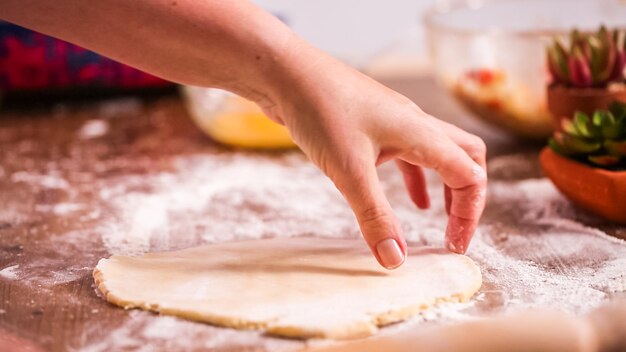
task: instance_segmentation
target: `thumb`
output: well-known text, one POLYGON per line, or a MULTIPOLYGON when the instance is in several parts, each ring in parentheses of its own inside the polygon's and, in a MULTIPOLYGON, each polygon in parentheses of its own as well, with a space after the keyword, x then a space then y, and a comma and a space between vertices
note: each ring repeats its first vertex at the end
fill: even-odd
POLYGON ((375 257, 382 266, 388 269, 395 269, 402 265, 406 257, 407 247, 396 218, 382 188, 374 165, 363 161, 343 168, 342 172, 336 173, 334 177, 330 176, 336 186, 348 201, 356 216, 363 236, 375 257))

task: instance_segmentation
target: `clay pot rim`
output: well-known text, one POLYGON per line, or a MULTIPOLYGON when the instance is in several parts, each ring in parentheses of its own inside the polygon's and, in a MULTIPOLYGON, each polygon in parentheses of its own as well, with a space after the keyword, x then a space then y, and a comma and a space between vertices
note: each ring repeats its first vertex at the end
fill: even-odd
POLYGON ((620 170, 616 171, 593 167, 575 160, 565 157, 555 152, 549 147, 544 147, 541 153, 550 153, 561 162, 570 164, 574 168, 576 168, 595 173, 608 177, 621 180, 620 181, 626 182, 626 170, 620 170))
POLYGON ((567 198, 579 207, 613 222, 626 225, 626 172, 620 171, 615 172, 592 167, 560 155, 547 146, 541 152, 539 160, 545 176, 552 181, 553 185, 567 198))
POLYGON ((548 91, 557 92, 561 92, 573 96, 592 96, 609 95, 623 93, 626 89, 626 82, 617 82, 610 85, 606 87, 586 87, 584 88, 567 86, 562 84, 556 83, 551 83, 548 87, 548 91))

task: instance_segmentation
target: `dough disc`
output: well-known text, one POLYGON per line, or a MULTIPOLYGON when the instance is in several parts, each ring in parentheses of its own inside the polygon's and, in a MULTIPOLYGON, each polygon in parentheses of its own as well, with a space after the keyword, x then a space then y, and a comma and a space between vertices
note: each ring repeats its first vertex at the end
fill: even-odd
POLYGON ((210 245, 177 251, 147 254, 141 257, 116 256, 100 260, 94 271, 94 277, 97 287, 107 300, 125 308, 139 308, 228 327, 243 329, 262 329, 271 334, 292 337, 356 338, 371 335, 381 326, 406 319, 435 304, 445 301, 466 301, 481 287, 481 275, 479 269, 468 257, 430 248, 409 248, 409 256, 402 267, 393 271, 387 271, 378 265, 363 241, 307 238, 281 238, 210 245))

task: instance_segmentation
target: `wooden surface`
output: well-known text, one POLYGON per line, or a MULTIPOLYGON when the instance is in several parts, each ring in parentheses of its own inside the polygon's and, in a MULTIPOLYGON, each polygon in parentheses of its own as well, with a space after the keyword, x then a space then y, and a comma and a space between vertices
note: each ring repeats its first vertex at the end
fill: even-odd
MULTIPOLYGON (((147 175, 171 169, 174 157, 200 153, 207 155, 222 155, 236 152, 216 146, 200 133, 191 123, 180 100, 174 96, 152 101, 114 105, 100 104, 80 106, 59 105, 50 109, 6 111, 0 112, 0 268, 5 275, 0 277, 0 351, 33 350, 63 351, 68 350, 103 350, 120 349, 241 351, 298 350, 304 345, 300 342, 271 338, 252 332, 238 332, 190 322, 177 322, 181 336, 167 335, 169 320, 159 320, 159 332, 166 332, 162 337, 145 329, 146 325, 162 318, 150 313, 124 310, 111 306, 96 296, 91 271, 99 259, 110 255, 99 235, 92 230, 100 223, 113 216, 109 207, 98 195, 98 185, 122 175, 147 175), (111 129, 101 138, 77 139, 77 131, 89 120, 107 118, 111 129), (55 184, 55 178, 33 180, 32 175, 60 175, 68 184, 55 184), (90 205, 70 212, 54 205, 78 203, 90 205), (17 265, 14 278, 10 268, 17 265)), ((536 152, 538 146, 527 146, 470 118, 428 80, 418 78, 387 81, 388 85, 406 94, 431 113, 454 122, 486 139, 491 156, 523 151, 536 152)), ((488 207, 486 221, 517 222, 497 210, 488 207)), ((625 228, 596 222, 592 224, 614 235, 625 236, 625 228)), ((521 179, 538 176, 540 171, 536 168, 527 173, 508 176, 521 179)))

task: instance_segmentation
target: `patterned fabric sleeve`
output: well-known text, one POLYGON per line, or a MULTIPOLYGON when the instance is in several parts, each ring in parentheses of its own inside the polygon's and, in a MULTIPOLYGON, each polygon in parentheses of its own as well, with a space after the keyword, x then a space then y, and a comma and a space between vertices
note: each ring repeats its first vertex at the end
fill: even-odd
POLYGON ((171 83, 99 55, 95 53, 72 44, 5 22, 0 22, 0 91, 8 92, 13 91, 28 91, 81 88, 103 88, 112 89, 119 88, 123 89, 157 87, 165 86, 171 83))

